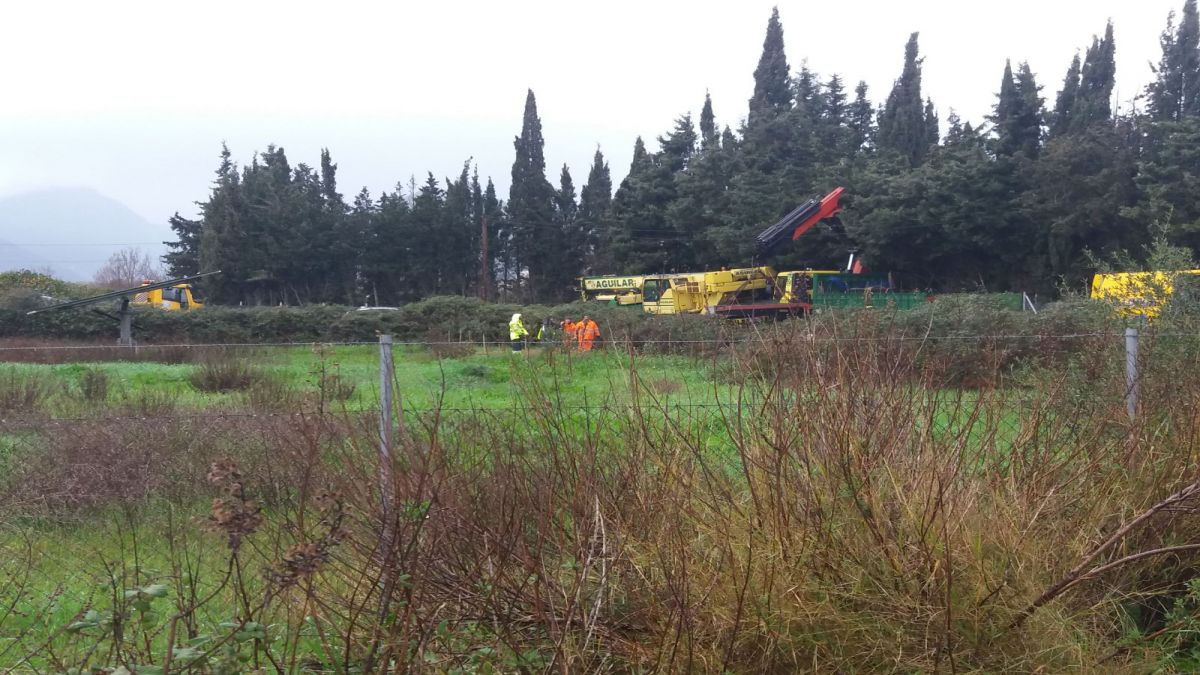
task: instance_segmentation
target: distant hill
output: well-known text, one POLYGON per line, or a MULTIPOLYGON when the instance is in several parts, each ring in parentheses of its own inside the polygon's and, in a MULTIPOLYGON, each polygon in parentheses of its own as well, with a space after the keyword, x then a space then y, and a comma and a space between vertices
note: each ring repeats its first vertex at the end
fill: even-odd
POLYGON ((52 270, 55 277, 75 281, 89 281, 99 267, 116 251, 130 247, 142 249, 157 259, 166 248, 160 242, 170 238, 170 229, 164 224, 155 226, 120 202, 87 188, 52 188, 23 193, 0 199, 0 271, 27 269, 39 271, 52 270))

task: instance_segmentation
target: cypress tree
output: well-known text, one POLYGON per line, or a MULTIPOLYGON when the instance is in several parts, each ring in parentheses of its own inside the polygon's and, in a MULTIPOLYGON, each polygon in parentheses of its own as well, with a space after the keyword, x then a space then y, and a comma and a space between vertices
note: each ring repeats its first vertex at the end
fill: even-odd
POLYGON ((1015 150, 1012 132, 1013 119, 1019 109, 1020 103, 1011 67, 1011 61, 1006 59, 999 92, 997 96, 997 101, 989 120, 993 125, 996 138, 996 152, 1000 155, 1011 155, 1015 150))
POLYGON ((600 248, 599 239, 608 228, 607 221, 612 201, 612 181, 609 167, 601 151, 597 148, 586 182, 580 192, 579 213, 579 227, 581 239, 584 243, 584 269, 589 272, 595 272, 601 263, 597 254, 600 248))
POLYGON ((783 31, 777 7, 774 7, 770 16, 759 62, 754 72, 754 92, 749 104, 749 122, 754 123, 758 118, 771 116, 788 110, 791 105, 791 91, 789 79, 789 70, 784 49, 783 31))
POLYGON ((1020 153, 1030 158, 1036 158, 1040 147, 1043 119, 1042 105, 1044 100, 1040 97, 1040 89, 1027 63, 1022 63, 1017 75, 1013 75, 1010 64, 1007 60, 993 116, 989 118, 992 123, 995 136, 994 149, 998 156, 1010 156, 1020 153))
POLYGON ((555 264, 556 257, 562 250, 561 242, 554 232, 554 190, 545 176, 544 141, 534 93, 529 89, 525 105, 521 134, 514 140, 515 154, 507 213, 513 228, 515 263, 526 272, 527 289, 530 298, 540 298, 552 292, 546 277, 555 264))
POLYGON ((925 147, 927 152, 929 148, 937 145, 940 139, 939 124, 939 119, 932 100, 927 98, 923 113, 925 132, 925 147))
POLYGON ((1027 62, 1021 62, 1016 78, 1016 86, 1020 107, 1016 118, 1016 133, 1019 141, 1017 147, 1028 157, 1035 158, 1040 150, 1045 120, 1044 99, 1041 95, 1041 86, 1037 84, 1035 76, 1027 62))
POLYGON ((723 130, 721 136, 721 147, 724 149, 729 149, 731 150, 736 148, 738 144, 737 138, 736 137, 728 125, 726 125, 723 130))
POLYGON ((1182 114, 1188 116, 1200 116, 1200 15, 1198 15, 1196 0, 1186 0, 1183 9, 1183 16, 1176 42, 1176 47, 1178 54, 1178 69, 1182 74, 1182 87, 1181 106, 1182 114))
POLYGON ((921 92, 921 59, 918 55, 918 33, 914 32, 906 43, 904 65, 900 78, 896 80, 879 117, 878 136, 879 147, 896 151, 913 165, 919 165, 928 152, 930 145, 930 123, 925 106, 921 92))
POLYGON ((211 301, 235 304, 243 299, 241 292, 244 282, 250 276, 243 259, 249 255, 244 246, 246 240, 243 219, 243 198, 241 181, 227 145, 222 143, 219 165, 209 199, 201 204, 202 224, 199 251, 199 267, 203 270, 222 270, 222 274, 206 280, 205 290, 211 301))
POLYGON ((1076 53, 1064 77, 1063 86, 1057 96, 1052 118, 1050 133, 1051 137, 1056 137, 1068 133, 1072 126, 1074 120, 1080 87, 1081 65, 1080 56, 1076 53))
POLYGON ((555 195, 556 213, 556 224, 565 244, 561 263, 555 271, 558 285, 570 286, 574 277, 583 267, 583 263, 587 250, 587 243, 581 232, 578 216, 579 209, 576 199, 576 191, 568 166, 564 164, 560 173, 559 188, 555 195))
POLYGON ((1177 31, 1174 26, 1174 12, 1168 16, 1167 26, 1160 38, 1162 53, 1159 63, 1155 70, 1156 80, 1147 87, 1147 111, 1153 121, 1178 121, 1185 115, 1200 115, 1200 38, 1200 19, 1197 15, 1196 0, 1185 0, 1181 21, 1177 31))
POLYGON ((706 92, 705 99, 700 116, 699 125, 701 137, 701 146, 703 150, 707 150, 718 142, 718 138, 710 93, 706 92))
POLYGON ((1080 74, 1079 89, 1070 127, 1071 132, 1077 132, 1085 130, 1096 124, 1106 123, 1111 120, 1111 100, 1115 82, 1115 47, 1112 22, 1108 22, 1104 38, 1094 38, 1093 43, 1086 52, 1080 74))

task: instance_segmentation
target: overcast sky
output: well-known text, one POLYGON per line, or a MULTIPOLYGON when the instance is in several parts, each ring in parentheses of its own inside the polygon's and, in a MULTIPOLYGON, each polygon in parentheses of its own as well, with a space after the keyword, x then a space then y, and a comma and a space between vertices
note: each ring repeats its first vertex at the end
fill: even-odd
POLYGON ((375 195, 414 174, 456 175, 468 157, 505 192, 527 87, 537 94, 552 182, 565 161, 581 186, 596 146, 609 158, 616 182, 625 174, 636 135, 652 140, 688 110, 698 114, 706 89, 712 93, 718 124, 735 126, 744 115, 770 9, 778 4, 792 69, 804 60, 824 78, 837 71, 849 84, 866 79, 876 102, 885 97, 902 64, 903 46, 910 32, 919 30, 926 94, 933 98, 943 121, 952 108, 969 121, 980 121, 994 101, 1005 58, 1029 61, 1051 104, 1073 54, 1115 21, 1118 103, 1124 108, 1149 80, 1167 14, 1183 0, 1063 0, 802 2, 793 0, 544 2, 319 2, 90 0, 85 2, 8 2, 0 26, 0 196, 47 186, 88 186, 123 202, 153 222, 163 223, 174 210, 194 215, 194 201, 205 198, 222 139, 241 163, 272 142, 285 148, 292 163, 317 164, 320 147, 329 147, 339 167, 340 190, 350 196, 365 184, 375 195))

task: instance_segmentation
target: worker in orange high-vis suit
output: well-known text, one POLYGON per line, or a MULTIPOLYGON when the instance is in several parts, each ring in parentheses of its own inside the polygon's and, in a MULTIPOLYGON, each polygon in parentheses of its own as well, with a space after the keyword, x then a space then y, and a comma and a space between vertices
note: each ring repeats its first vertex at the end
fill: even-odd
POLYGON ((563 335, 563 345, 569 348, 577 343, 578 338, 577 331, 579 323, 575 322, 569 318, 564 318, 561 324, 563 335))
POLYGON ((577 327, 578 342, 580 351, 588 351, 592 350, 595 340, 600 339, 600 332, 597 323, 589 317, 585 315, 577 327))

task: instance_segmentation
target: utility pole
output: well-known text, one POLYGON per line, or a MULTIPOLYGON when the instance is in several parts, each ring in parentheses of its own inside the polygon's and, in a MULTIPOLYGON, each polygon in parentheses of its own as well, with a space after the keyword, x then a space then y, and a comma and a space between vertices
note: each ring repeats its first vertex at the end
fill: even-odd
POLYGON ((481 217, 481 254, 479 278, 479 290, 481 299, 486 301, 491 299, 491 282, 490 265, 489 242, 489 230, 487 216, 481 217))

